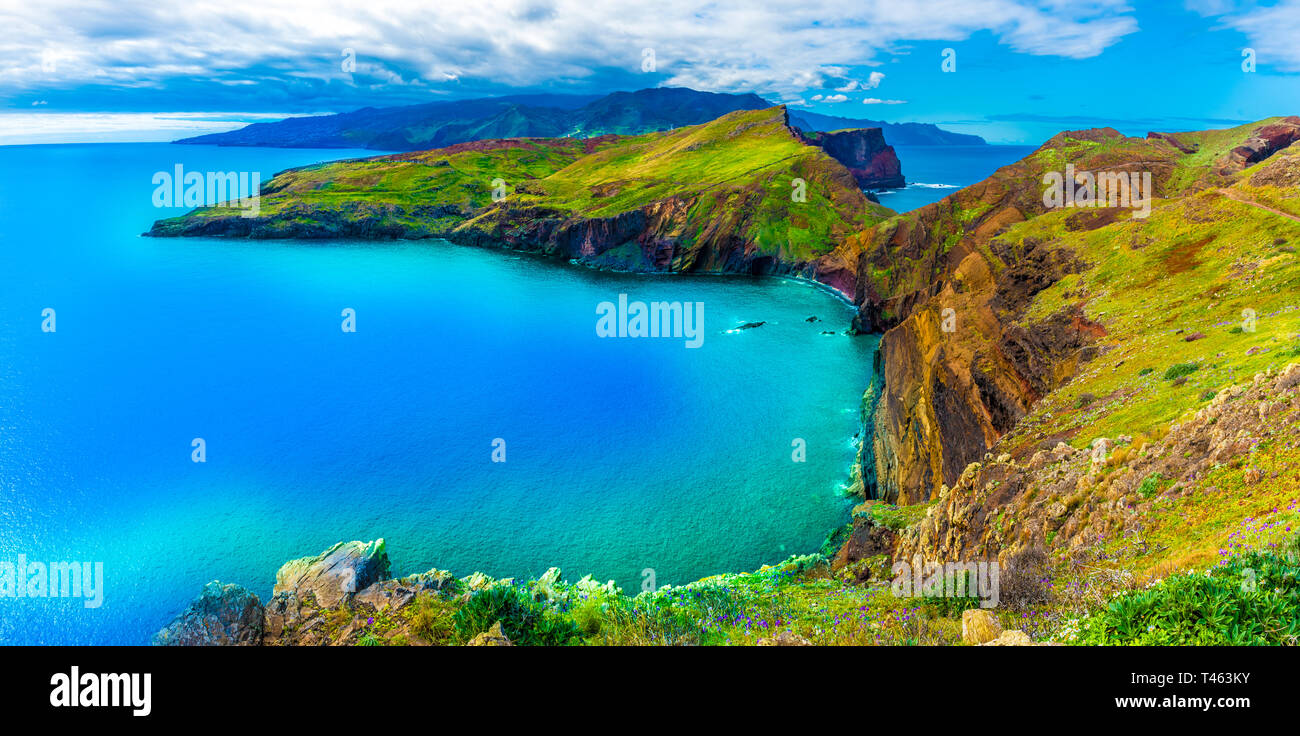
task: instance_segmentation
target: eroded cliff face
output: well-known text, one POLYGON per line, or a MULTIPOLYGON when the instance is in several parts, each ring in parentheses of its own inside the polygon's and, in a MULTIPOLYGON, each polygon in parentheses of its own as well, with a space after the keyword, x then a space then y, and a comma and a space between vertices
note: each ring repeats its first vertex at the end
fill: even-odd
MULTIPOLYGON (((817 278, 851 294, 860 309, 854 326, 863 331, 883 331, 876 366, 885 382, 873 432, 878 497, 901 504, 929 501, 944 485, 952 486, 969 463, 979 460, 1041 397, 1065 384, 1096 353, 1091 345, 1106 329, 1088 318, 1078 304, 1065 303, 1046 317, 1025 317, 1034 295, 1084 266, 1065 244, 1026 238, 1016 241, 998 239, 1011 228, 1048 211, 1043 202, 1043 174, 1073 164, 1078 171, 1153 172, 1157 196, 1169 179, 1180 151, 1169 141, 1130 139, 1111 129, 1063 132, 1026 159, 999 170, 991 178, 932 205, 886 221, 851 239, 817 264, 817 278)), ((1083 233, 1128 215, 1117 209, 1080 209, 1070 215, 1070 229, 1083 233)))
MULTIPOLYGON (((823 219, 815 226, 826 228, 827 238, 836 243, 853 234, 855 223, 876 210, 859 188, 851 173, 828 157, 817 154, 787 162, 782 169, 698 192, 672 195, 629 210, 598 217, 574 217, 572 213, 544 206, 521 206, 507 202, 485 210, 443 235, 454 242, 537 252, 599 268, 656 272, 711 272, 811 276, 815 255, 798 243, 813 224, 803 212, 801 203, 772 197, 774 189, 784 195, 792 179, 802 179, 810 190, 825 198, 838 214, 834 219, 823 219)), ((615 198, 621 192, 614 187, 601 195, 615 198)))
MULTIPOLYGON (((1291 363, 1276 371, 1258 374, 1245 384, 1223 388, 1206 405, 1158 439, 1127 436, 1097 438, 1094 448, 1079 449, 1058 441, 1052 448, 1011 442, 999 456, 968 465, 951 488, 944 488, 924 520, 900 533, 894 553, 902 560, 918 555, 927 560, 997 559, 1005 564, 1019 549, 1057 546, 1073 553, 1095 547, 1100 540, 1122 536, 1141 541, 1156 525, 1149 516, 1160 508, 1218 494, 1231 472, 1213 473, 1214 469, 1248 457, 1253 449, 1266 442, 1291 444, 1300 433, 1295 401, 1300 398, 1300 364, 1291 363)), ((1266 490, 1264 470, 1248 467, 1239 472, 1247 489, 1245 496, 1266 490)), ((1282 473, 1273 470, 1274 485, 1282 473)))
POLYGON ((801 133, 801 137, 810 144, 821 148, 850 171, 859 185, 864 188, 897 188, 905 185, 901 164, 892 146, 886 144, 881 128, 866 128, 826 132, 801 133))

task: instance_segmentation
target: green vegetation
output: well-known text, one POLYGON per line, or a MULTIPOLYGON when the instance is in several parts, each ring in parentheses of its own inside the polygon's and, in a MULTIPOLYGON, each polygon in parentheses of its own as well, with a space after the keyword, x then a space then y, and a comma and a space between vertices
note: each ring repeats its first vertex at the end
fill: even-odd
POLYGON ((1199 369, 1199 365, 1195 363, 1180 363, 1169 367, 1165 372, 1163 376, 1164 380, 1172 380, 1189 375, 1199 369))
POLYGON ((1145 499, 1149 499, 1161 493, 1168 485, 1171 482, 1158 473, 1154 473, 1144 478, 1139 486, 1138 493, 1145 499))
POLYGON ((513 642, 519 645, 557 646, 574 642, 580 633, 572 618, 552 610, 528 593, 510 585, 498 585, 473 593, 469 599, 453 616, 455 632, 461 641, 468 641, 478 634, 489 630, 495 622, 501 622, 503 633, 513 642))
POLYGON ((1173 575, 1145 590, 1126 594, 1114 600, 1100 613, 1087 617, 1081 624, 1077 642, 1083 644, 1189 645, 1300 645, 1300 565, 1294 555, 1283 555, 1267 552, 1250 552, 1233 557, 1203 573, 1183 573, 1173 575))
POLYGON ((932 504, 917 504, 905 506, 900 506, 884 503, 875 503, 865 507, 864 513, 868 515, 878 524, 892 530, 898 531, 914 524, 923 519, 932 504))
POLYGON ((438 150, 322 164, 282 172, 264 186, 258 216, 246 218, 225 207, 208 207, 155 224, 154 234, 213 234, 208 226, 237 235, 255 231, 258 237, 329 237, 344 234, 387 237, 446 237, 455 240, 509 242, 543 248, 547 243, 528 241, 540 218, 571 224, 640 210, 665 219, 681 249, 692 254, 669 265, 670 270, 720 270, 724 264, 705 245, 729 243, 738 238, 783 263, 807 262, 830 251, 846 237, 893 213, 866 199, 846 170, 819 148, 805 144, 786 124, 784 108, 731 113, 711 122, 660 133, 591 139, 517 139, 471 143, 438 150))

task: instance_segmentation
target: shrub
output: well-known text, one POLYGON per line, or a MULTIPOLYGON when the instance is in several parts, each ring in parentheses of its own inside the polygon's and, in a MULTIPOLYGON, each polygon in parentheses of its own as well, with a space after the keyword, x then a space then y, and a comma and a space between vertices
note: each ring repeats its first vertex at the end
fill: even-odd
MULTIPOLYGON (((933 616, 952 617, 960 617, 965 610, 979 608, 981 604, 981 598, 974 595, 942 595, 903 599, 906 606, 923 608, 933 616)), ((950 591, 946 586, 950 583, 965 594, 979 590, 974 574, 968 571, 960 573, 966 578, 962 581, 945 581, 945 593, 950 591)))
POLYGON ((591 637, 600 633, 603 621, 602 605, 596 598, 588 598, 573 609, 572 615, 576 625, 583 636, 591 637))
POLYGON ((1300 607, 1300 567, 1295 560, 1271 553, 1252 552, 1232 557, 1204 573, 1186 573, 1173 575, 1145 590, 1131 593, 1113 600, 1107 608, 1082 621, 1078 641, 1085 644, 1188 645, 1294 645, 1300 642, 1300 617, 1295 616, 1300 607))
POLYGON ((999 596, 1000 602, 1012 608, 1023 609, 1047 603, 1051 600, 1050 558, 1041 547, 1024 547, 1008 560, 1006 570, 1002 572, 999 582, 999 596))
POLYGON ((501 622, 503 632, 514 644, 524 646, 557 646, 572 643, 580 637, 577 627, 571 618, 550 610, 547 606, 514 587, 507 585, 499 585, 474 593, 452 618, 457 638, 466 642, 479 633, 486 631, 497 621, 501 622))
POLYGON ((1166 485, 1167 481, 1160 473, 1152 473, 1142 480, 1137 490, 1140 496, 1145 499, 1149 499, 1163 491, 1166 485))
POLYGON ((1198 370, 1199 366, 1195 363, 1180 363, 1172 366, 1167 369, 1163 376, 1165 380, 1174 380, 1188 375, 1198 370))
POLYGON ((1154 372, 1153 368, 1148 367, 1140 370, 1138 373, 1139 376, 1145 376, 1150 374, 1154 372))

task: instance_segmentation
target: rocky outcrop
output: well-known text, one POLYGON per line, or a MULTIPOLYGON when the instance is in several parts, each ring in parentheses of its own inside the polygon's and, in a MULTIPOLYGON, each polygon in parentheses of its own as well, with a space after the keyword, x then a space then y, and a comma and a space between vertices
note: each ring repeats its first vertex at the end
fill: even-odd
MULTIPOLYGON (((1061 133, 1024 160, 1000 169, 994 176, 943 200, 870 228, 816 262, 816 278, 843 290, 850 290, 859 309, 854 325, 860 331, 884 332, 876 356, 876 373, 885 379, 872 436, 876 486, 868 495, 903 504, 928 501, 942 485, 953 485, 967 464, 980 459, 1043 395, 1065 384, 1096 354, 1093 344, 1106 330, 1088 319, 1076 304, 1067 304, 1043 320, 1025 322, 1026 309, 1037 293, 1084 267, 1062 244, 1028 239, 1013 249, 996 238, 1010 228, 1047 211, 1042 194, 1042 175, 1067 163, 1057 152, 1068 149, 1077 170, 1155 171, 1157 195, 1182 152, 1164 140, 1127 139, 1113 128, 1061 133)), ((1088 231, 1108 224, 1119 213, 1100 209, 1071 214, 1070 228, 1088 231)))
POLYGON ((1300 117, 1290 116, 1281 119, 1274 123, 1257 128, 1249 138, 1239 146, 1234 147, 1220 163, 1221 169, 1238 171, 1265 159, 1300 139, 1300 117))
POLYGON ((513 644, 503 631, 501 621, 496 621, 489 629, 476 635, 467 642, 466 646, 513 646, 513 644))
POLYGON ((264 629, 264 609, 257 595, 240 586, 211 581, 188 607, 153 637, 152 643, 157 646, 255 646, 262 644, 264 629))
POLYGON ((385 541, 381 538, 368 543, 358 541, 338 543, 316 556, 302 558, 285 563, 277 572, 273 594, 294 593, 300 598, 310 595, 320 604, 327 607, 333 607, 346 597, 352 595, 374 583, 389 577, 389 562, 385 548, 385 541))
POLYGON ((878 524, 868 514, 854 514, 851 531, 831 562, 831 571, 837 573, 848 568, 855 573, 854 579, 858 582, 864 582, 870 578, 870 568, 855 564, 882 555, 891 556, 896 542, 896 535, 892 530, 878 524))
MULTIPOLYGON (((1279 437, 1272 418, 1300 399, 1300 364, 1291 363, 1278 372, 1256 375, 1249 385, 1221 389, 1210 402, 1190 418, 1173 426, 1165 437, 1136 451, 1130 437, 1094 438, 1086 450, 1058 442, 1049 447, 1029 445, 968 465, 951 488, 944 486, 923 520, 900 533, 895 553, 898 560, 920 555, 928 561, 996 559, 1005 564, 1023 548, 1055 546, 1070 551, 1084 551, 1101 539, 1138 534, 1147 509, 1165 496, 1174 497, 1195 493, 1211 468, 1249 455, 1251 449, 1279 437), (1142 491, 1143 482, 1155 476, 1168 482, 1142 491)), ((1262 473, 1245 473, 1246 481, 1262 478, 1262 473)))
POLYGON ((1024 632, 1020 630, 1008 630, 1001 633, 997 638, 980 644, 980 646, 1035 646, 1050 645, 1045 642, 1035 642, 1024 632))
MULTIPOLYGON (((369 542, 356 541, 336 544, 320 554, 287 562, 277 573, 273 596, 264 607, 256 595, 239 586, 210 582, 189 607, 152 638, 155 645, 205 646, 256 645, 337 645, 356 644, 375 615, 399 613, 421 594, 445 593, 460 584, 449 572, 438 570, 392 579, 383 538, 369 542), (338 616, 340 610, 351 615, 338 616)), ((407 632, 409 640, 417 635, 407 632)))
POLYGON ((886 144, 881 128, 867 128, 824 132, 803 133, 802 138, 811 145, 819 146, 851 172, 860 187, 873 189, 904 187, 905 183, 900 162, 892 146, 886 144))

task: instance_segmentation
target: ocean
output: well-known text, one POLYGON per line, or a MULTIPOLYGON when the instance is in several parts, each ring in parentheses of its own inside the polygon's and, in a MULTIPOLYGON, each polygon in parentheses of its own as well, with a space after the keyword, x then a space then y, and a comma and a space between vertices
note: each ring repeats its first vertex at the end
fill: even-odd
MULTIPOLYGON (((571 581, 588 573, 637 593, 645 581, 676 585, 721 572, 746 570, 817 549, 829 530, 846 521, 852 501, 844 496, 876 339, 843 335, 853 311, 837 297, 807 284, 769 278, 605 274, 530 256, 430 242, 297 242, 141 238, 153 220, 185 211, 153 206, 155 172, 260 171, 263 180, 290 166, 375 153, 144 144, 0 146, 0 561, 103 563, 103 602, 96 609, 70 598, 0 598, 0 642, 8 644, 141 644, 186 606, 210 579, 242 584, 265 598, 283 561, 317 553, 338 541, 386 538, 395 575, 441 568, 463 575, 531 576, 557 565, 571 581), (628 299, 703 304, 703 343, 691 349, 681 339, 597 337, 597 304, 628 299), (344 309, 355 315, 355 332, 343 331, 344 309), (201 438, 205 462, 193 461, 201 438)), ((927 174, 904 158, 911 179, 960 183, 962 175, 927 174)))
POLYGON ((993 145, 977 146, 910 146, 896 145, 895 151, 900 160, 907 185, 903 188, 875 192, 880 203, 900 213, 910 211, 944 198, 960 189, 984 180, 1001 167, 1020 160, 1034 151, 1034 146, 993 145))

